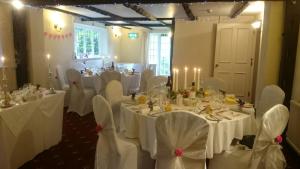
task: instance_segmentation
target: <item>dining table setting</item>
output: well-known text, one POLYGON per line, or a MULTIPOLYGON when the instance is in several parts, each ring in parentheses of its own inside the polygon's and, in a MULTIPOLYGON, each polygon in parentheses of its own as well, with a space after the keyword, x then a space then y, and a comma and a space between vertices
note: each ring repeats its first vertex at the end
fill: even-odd
POLYGON ((47 149, 57 144, 61 141, 62 137, 63 111, 65 91, 51 91, 45 88, 41 88, 40 85, 35 85, 27 84, 18 90, 10 92, 1 92, 0 97, 1 98, 0 107, 0 168, 17 168, 37 155, 47 149))
POLYGON ((252 104, 243 101, 235 97, 235 95, 209 89, 200 94, 198 93, 191 96, 191 91, 186 90, 171 94, 166 94, 166 92, 161 92, 158 94, 140 94, 122 103, 120 114, 120 130, 124 133, 125 137, 130 138, 138 139, 142 149, 150 153, 151 157, 155 160, 157 149, 157 142, 155 126, 156 120, 159 116, 175 111, 184 112, 190 112, 207 121, 209 125, 206 156, 209 159, 213 158, 213 155, 220 153, 225 150, 229 150, 233 140, 237 139, 241 140, 245 135, 252 135, 256 133, 255 114, 255 110, 252 104))

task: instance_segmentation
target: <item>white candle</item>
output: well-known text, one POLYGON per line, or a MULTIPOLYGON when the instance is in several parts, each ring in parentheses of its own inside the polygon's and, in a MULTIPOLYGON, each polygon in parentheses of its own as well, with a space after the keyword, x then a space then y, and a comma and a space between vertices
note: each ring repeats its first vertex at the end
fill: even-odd
POLYGON ((198 71, 198 75, 197 84, 197 88, 199 91, 200 87, 200 79, 201 69, 199 67, 198 71))
POLYGON ((173 83, 172 81, 173 84, 172 85, 174 91, 176 88, 176 70, 174 67, 173 72, 173 83))
POLYGON ((197 68, 195 66, 194 71, 194 77, 193 81, 196 82, 196 80, 197 68))
POLYGON ((5 57, 3 56, 1 57, 2 67, 2 80, 7 80, 7 78, 5 72, 5 66, 4 65, 5 61, 5 57))
POLYGON ((185 73, 184 78, 184 89, 187 89, 187 75, 188 67, 185 67, 184 69, 185 73))
POLYGON ((178 76, 179 72, 179 69, 176 69, 176 91, 178 91, 178 80, 179 82, 178 78, 179 74, 178 76))
POLYGON ((46 55, 48 62, 48 73, 51 73, 50 66, 50 59, 51 55, 49 54, 46 55))

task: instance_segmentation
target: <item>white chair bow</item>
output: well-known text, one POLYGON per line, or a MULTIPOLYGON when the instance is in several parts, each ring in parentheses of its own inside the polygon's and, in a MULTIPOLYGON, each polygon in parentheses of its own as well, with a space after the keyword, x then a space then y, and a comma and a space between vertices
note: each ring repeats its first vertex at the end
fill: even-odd
POLYGON ((196 168, 203 169, 205 168, 206 154, 206 145, 208 134, 209 125, 205 120, 198 116, 191 113, 185 112, 174 112, 159 116, 156 122, 157 144, 157 158, 156 169, 192 169, 196 168))
POLYGON ((119 131, 120 119, 120 106, 122 102, 122 101, 131 99, 130 98, 130 96, 123 96, 123 89, 122 85, 119 81, 115 80, 111 80, 107 85, 105 91, 105 95, 107 100, 110 104, 112 109, 114 119, 117 130, 118 131, 119 131))
POLYGON ((284 100, 285 96, 285 94, 283 90, 279 87, 275 85, 271 85, 264 87, 264 88, 260 97, 260 98, 256 111, 256 121, 258 128, 261 123, 261 120, 265 112, 266 112, 271 108, 277 104, 282 104, 284 100))
MULTIPOLYGON (((113 80, 116 80, 120 82, 121 80, 121 76, 120 72, 114 71, 107 71, 103 72, 100 76, 101 82, 101 87, 97 93, 103 95, 101 96, 105 96, 105 90, 108 83, 113 80)), ((95 88, 97 88, 96 86, 95 88)))
POLYGON ((242 150, 240 145, 236 146, 230 151, 226 151, 219 155, 214 155, 214 158, 210 161, 209 168, 212 169, 228 168, 233 169, 284 169, 286 164, 285 159, 281 151, 281 146, 275 142, 275 138, 281 134, 282 134, 287 124, 289 118, 289 114, 288 110, 285 106, 281 105, 276 105, 266 112, 263 116, 261 126, 259 130, 252 150, 247 149, 246 150, 244 146, 242 150))
POLYGON ((95 91, 92 89, 87 89, 83 88, 83 86, 81 76, 79 72, 77 70, 73 69, 68 69, 66 73, 67 75, 70 86, 71 91, 70 98, 70 102, 68 110, 68 112, 75 112, 79 114, 81 116, 83 116, 91 112, 92 112, 92 99, 95 94, 95 91))

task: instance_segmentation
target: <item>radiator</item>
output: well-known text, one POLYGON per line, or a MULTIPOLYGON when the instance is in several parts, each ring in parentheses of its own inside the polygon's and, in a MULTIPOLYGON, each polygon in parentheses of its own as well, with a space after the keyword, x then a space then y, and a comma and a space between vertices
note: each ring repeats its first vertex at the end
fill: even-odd
POLYGON ((290 105, 290 114, 288 127, 287 134, 287 142, 294 148, 296 152, 300 155, 300 102, 296 102, 295 100, 291 100, 290 105))

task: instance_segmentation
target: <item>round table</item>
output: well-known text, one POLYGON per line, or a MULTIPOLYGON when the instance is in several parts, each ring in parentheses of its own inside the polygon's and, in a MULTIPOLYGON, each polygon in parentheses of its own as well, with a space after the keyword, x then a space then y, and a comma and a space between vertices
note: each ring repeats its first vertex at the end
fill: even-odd
MULTIPOLYGON (((213 158, 213 154, 220 153, 225 150, 229 150, 231 143, 234 138, 238 139, 242 139, 243 135, 252 135, 256 133, 256 129, 254 113, 254 108, 242 108, 241 112, 234 111, 228 106, 224 104, 224 106, 222 109, 222 117, 221 121, 216 121, 208 120, 205 114, 201 113, 197 115, 207 120, 209 126, 209 130, 207 144, 207 158, 213 158)), ((156 136, 155 123, 158 116, 169 112, 160 112, 148 113, 147 109, 147 105, 137 105, 125 103, 122 103, 121 107, 120 118, 120 128, 122 132, 124 132, 125 136, 129 138, 138 138, 138 139, 143 150, 148 151, 151 155, 151 157, 155 159, 156 151, 156 136)), ((193 107, 179 106, 173 105, 173 111, 189 111, 195 113, 195 108, 193 107)))

